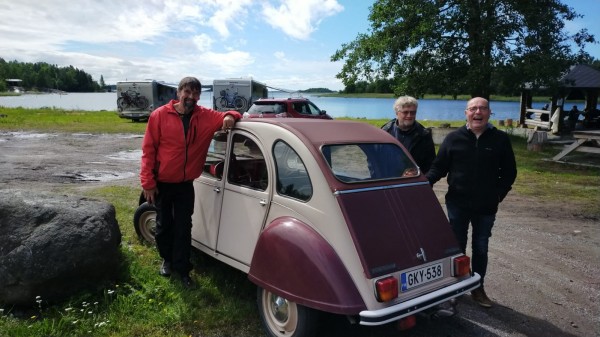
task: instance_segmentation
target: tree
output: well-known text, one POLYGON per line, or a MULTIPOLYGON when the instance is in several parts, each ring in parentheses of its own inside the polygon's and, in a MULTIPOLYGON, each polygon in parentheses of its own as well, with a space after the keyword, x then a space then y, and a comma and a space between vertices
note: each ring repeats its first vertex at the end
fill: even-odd
POLYGON ((579 58, 587 54, 583 50, 585 44, 595 42, 595 38, 585 28, 573 35, 569 35, 564 31, 565 21, 571 21, 581 16, 557 0, 377 0, 370 9, 369 19, 371 23, 370 33, 359 34, 355 40, 342 46, 331 58, 332 61, 345 61, 342 70, 336 75, 348 86, 364 79, 371 81, 383 78, 394 78, 395 92, 421 96, 426 93, 451 94, 463 93, 490 98, 493 80, 517 88, 527 83, 535 87, 553 85, 563 72, 579 58), (578 54, 571 51, 570 43, 575 43, 580 50, 578 54))

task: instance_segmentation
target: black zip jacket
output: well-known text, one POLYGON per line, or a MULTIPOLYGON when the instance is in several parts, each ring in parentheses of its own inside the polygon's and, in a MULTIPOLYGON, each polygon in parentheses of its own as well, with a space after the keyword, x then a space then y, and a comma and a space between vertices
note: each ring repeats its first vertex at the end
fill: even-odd
POLYGON ((382 129, 400 141, 409 152, 419 167, 421 172, 424 173, 428 172, 435 157, 435 147, 431 130, 416 122, 411 130, 403 132, 398 128, 396 123, 397 119, 395 118, 382 125, 382 129))
POLYGON ((516 164, 513 149, 507 134, 492 126, 485 130, 478 139, 465 125, 447 135, 440 147, 438 154, 427 174, 428 179, 431 185, 448 175, 448 191, 446 195, 446 202, 451 203, 459 207, 468 209, 480 214, 491 215, 497 212, 499 203, 503 200, 511 189, 517 174, 516 164))

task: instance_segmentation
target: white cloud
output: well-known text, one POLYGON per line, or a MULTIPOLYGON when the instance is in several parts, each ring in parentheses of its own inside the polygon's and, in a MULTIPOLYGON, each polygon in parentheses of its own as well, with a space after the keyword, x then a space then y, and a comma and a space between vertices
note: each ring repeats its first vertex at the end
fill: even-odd
POLYGON ((208 0, 203 2, 211 6, 214 12, 208 20, 208 24, 218 32, 222 37, 226 38, 230 36, 230 27, 241 28, 244 26, 246 19, 250 12, 248 7, 252 4, 252 0, 208 0))
POLYGON ((335 0, 282 0, 282 4, 276 8, 269 3, 263 4, 263 13, 265 21, 274 28, 280 29, 287 35, 299 40, 307 40, 324 18, 334 15, 342 11, 343 7, 335 0))
POLYGON ((211 45, 213 42, 212 38, 206 34, 199 34, 201 35, 194 36, 192 39, 197 49, 201 52, 210 50, 211 45))
POLYGON ((328 57, 321 61, 299 61, 309 56, 292 53, 286 45, 279 45, 271 26, 296 40, 298 44, 308 41, 323 19, 339 13, 343 8, 335 0, 196 0, 192 2, 185 0, 150 0, 135 2, 112 0, 95 1, 85 0, 66 3, 62 0, 22 0, 18 1, 2 1, 0 7, 0 57, 8 61, 31 62, 44 62, 62 67, 71 65, 88 73, 97 81, 102 77, 109 84, 122 80, 151 78, 174 82, 187 75, 197 76, 204 81, 224 77, 257 76, 258 80, 267 82, 272 80, 289 88, 297 85, 303 88, 338 71, 332 69, 328 57), (320 71, 319 76, 310 76, 315 70, 320 71), (280 51, 273 51, 274 40, 280 51))

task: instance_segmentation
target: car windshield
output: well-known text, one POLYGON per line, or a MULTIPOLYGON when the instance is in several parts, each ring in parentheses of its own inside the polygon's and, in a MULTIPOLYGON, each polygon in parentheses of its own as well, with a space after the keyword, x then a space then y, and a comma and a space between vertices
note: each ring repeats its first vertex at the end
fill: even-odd
POLYGON ((399 146, 389 143, 363 143, 360 144, 324 145, 321 149, 323 155, 335 177, 341 181, 346 183, 350 183, 411 177, 419 175, 419 169, 399 146))

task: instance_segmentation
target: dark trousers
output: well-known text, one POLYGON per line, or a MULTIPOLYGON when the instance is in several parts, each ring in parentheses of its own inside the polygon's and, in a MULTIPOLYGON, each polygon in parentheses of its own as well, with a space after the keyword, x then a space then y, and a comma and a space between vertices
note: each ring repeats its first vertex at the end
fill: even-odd
POLYGON ((458 241, 463 253, 466 253, 466 249, 468 238, 469 224, 472 224, 472 238, 471 242, 472 254, 472 271, 478 273, 481 277, 481 286, 483 287, 484 280, 486 273, 488 261, 488 246, 492 228, 495 220, 495 214, 487 215, 478 214, 467 209, 461 208, 447 202, 447 208, 449 220, 453 231, 458 241))
POLYGON ((190 261, 191 247, 191 240, 192 216, 194 208, 194 190, 192 182, 176 183, 161 183, 157 183, 158 193, 156 200, 157 214, 157 221, 155 237, 156 243, 160 256, 166 261, 171 263, 172 270, 182 275, 188 275, 192 269, 192 265, 190 261))

